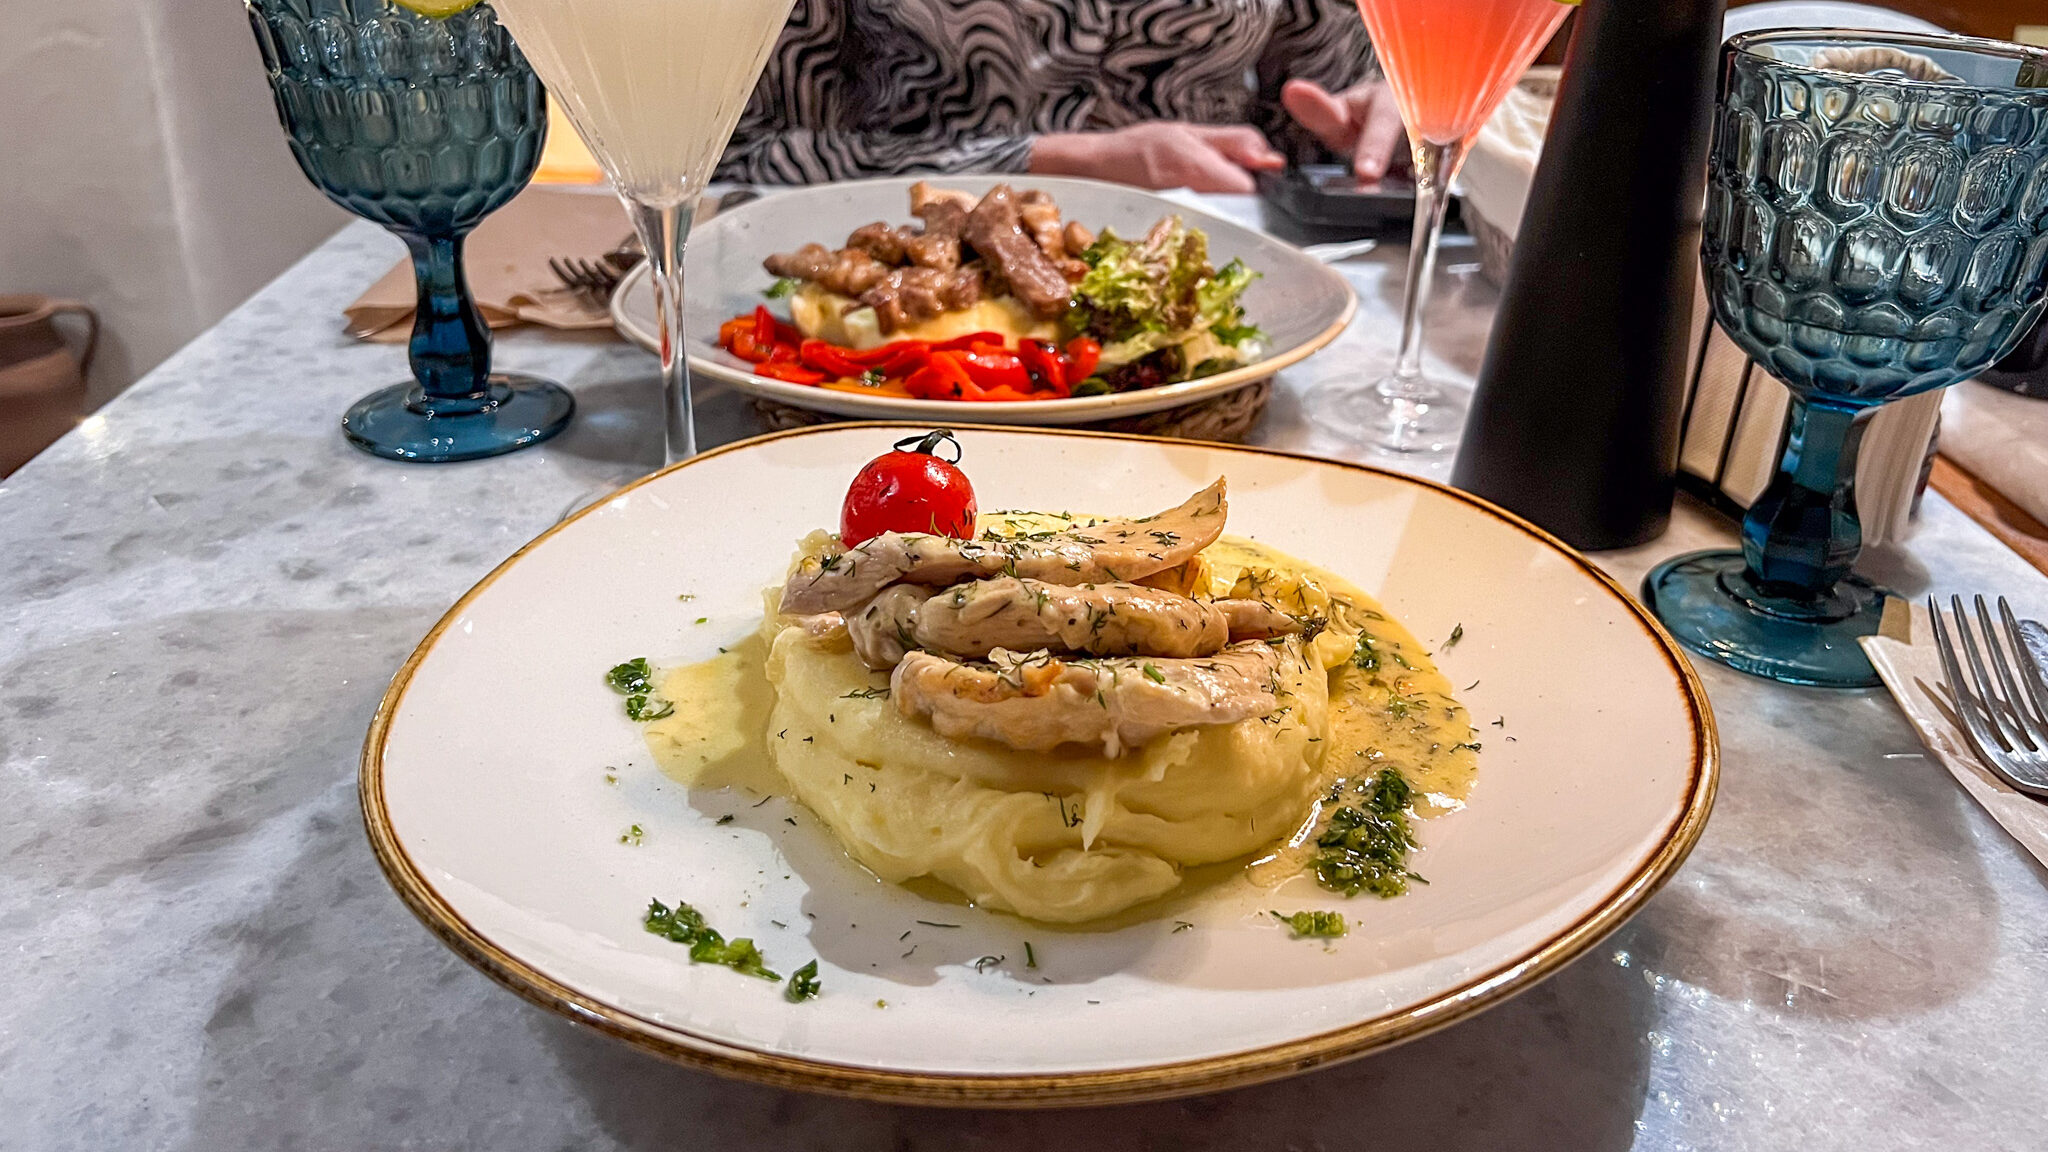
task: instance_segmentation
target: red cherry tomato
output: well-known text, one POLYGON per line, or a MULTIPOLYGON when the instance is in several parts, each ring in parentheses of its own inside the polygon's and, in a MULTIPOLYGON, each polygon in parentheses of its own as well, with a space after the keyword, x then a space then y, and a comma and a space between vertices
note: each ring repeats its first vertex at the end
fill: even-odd
POLYGON ((977 509, 972 486, 958 465, 960 447, 950 430, 938 430, 922 437, 911 437, 897 443, 895 450, 880 456, 862 468, 849 487, 843 506, 840 535, 845 546, 855 547, 884 532, 929 533, 970 540, 975 532, 977 509), (951 462, 935 454, 941 444, 951 445, 955 454, 951 462))

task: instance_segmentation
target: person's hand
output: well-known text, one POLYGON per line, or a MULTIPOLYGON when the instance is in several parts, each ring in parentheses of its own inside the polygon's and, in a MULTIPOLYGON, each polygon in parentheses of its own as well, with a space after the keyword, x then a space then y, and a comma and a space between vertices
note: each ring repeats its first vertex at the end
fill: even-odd
POLYGON ((1155 189, 1187 187, 1199 192, 1250 193, 1255 190, 1254 172, 1284 169, 1285 160, 1256 129, 1241 125, 1206 125, 1175 121, 1154 121, 1105 132, 1053 133, 1035 138, 1027 167, 1035 174, 1091 177, 1155 189))
POLYGON ((1354 172, 1363 183, 1381 180, 1405 149, 1405 132, 1393 94, 1384 81, 1369 81, 1333 94, 1310 80, 1288 80, 1281 93, 1283 107, 1301 125, 1334 151, 1352 158, 1354 172))

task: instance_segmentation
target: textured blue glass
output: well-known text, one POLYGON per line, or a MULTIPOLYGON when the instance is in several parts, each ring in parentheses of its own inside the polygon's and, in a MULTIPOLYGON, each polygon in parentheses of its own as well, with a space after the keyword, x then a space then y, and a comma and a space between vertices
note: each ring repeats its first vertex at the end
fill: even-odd
POLYGON ((1793 393, 1794 407, 1779 471, 1744 520, 1742 553, 1703 553, 1676 559, 1651 572, 1644 591, 1675 635, 1693 649, 1748 671, 1792 682, 1847 686, 1877 683, 1854 640, 1875 630, 1883 594, 1850 572, 1862 544, 1852 489, 1857 450, 1868 415, 1885 402, 1969 379, 2000 358, 2048 308, 2048 52, 1958 37, 1800 31, 1739 36, 1725 48, 1702 243, 1705 283, 1715 320, 1729 337, 1793 393))
POLYGON ((312 184, 345 209, 390 229, 406 242, 414 261, 420 299, 409 353, 415 381, 385 389, 358 402, 344 419, 344 431, 355 444, 381 456, 426 461, 469 459, 509 451, 547 438, 567 424, 574 402, 559 386, 527 377, 491 373, 491 336, 471 297, 462 268, 462 240, 485 217, 524 188, 538 165, 546 133, 545 90, 487 5, 440 20, 423 17, 383 0, 247 0, 251 23, 292 152, 312 184))

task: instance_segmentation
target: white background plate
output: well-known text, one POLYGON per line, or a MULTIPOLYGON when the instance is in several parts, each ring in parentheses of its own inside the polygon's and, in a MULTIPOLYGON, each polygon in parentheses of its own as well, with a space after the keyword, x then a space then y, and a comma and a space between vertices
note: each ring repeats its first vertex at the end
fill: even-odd
MULTIPOLYGON (((1098 232, 1107 225, 1126 237, 1140 236, 1162 217, 1176 213, 1208 234, 1214 264, 1240 257, 1262 276, 1244 295, 1248 318, 1267 333, 1267 354, 1261 362, 1201 380, 1123 394, 1060 400, 971 404, 854 394, 766 379, 714 343, 720 323, 755 309, 773 278, 761 266, 766 256, 814 241, 837 248, 854 228, 873 221, 910 223, 908 190, 918 176, 840 183, 778 191, 714 217, 689 236, 686 259, 686 345, 692 373, 729 384, 746 394, 846 416, 965 423, 1070 425, 1149 413, 1227 393, 1302 359, 1340 335, 1356 307, 1355 294, 1343 277, 1300 249, 1260 232, 1138 189, 1077 178, 962 176, 928 178, 936 185, 981 193, 1000 181, 1052 193, 1067 220, 1079 220, 1098 232)), ((612 316, 619 332, 648 351, 658 350, 658 326, 649 271, 644 263, 623 281, 612 302, 612 316)), ((786 307, 769 302, 786 319, 786 307)))
POLYGON ((1676 868, 1702 828, 1713 794, 1716 752, 1709 707, 1687 663, 1638 606, 1582 559, 1508 515, 1447 488, 1362 467, 1227 447, 1026 430, 963 432, 965 462, 983 505, 1143 513, 1172 505, 1220 473, 1231 480, 1230 528, 1330 567, 1377 595, 1432 649, 1461 623, 1465 637, 1440 662, 1473 711, 1485 749, 1470 807, 1422 826, 1417 867, 1431 882, 1394 901, 1342 900, 1316 890, 1255 898, 1232 882, 1111 931, 1061 931, 921 898, 857 870, 807 811, 787 800, 686 791, 657 772, 602 673, 636 654, 664 663, 705 659, 758 626, 761 588, 777 579, 800 535, 834 522, 845 482, 905 429, 854 425, 781 434, 712 452, 626 489, 545 534, 474 588, 435 628, 396 679, 366 743, 361 790, 374 846, 399 893, 447 943, 525 996, 669 1056, 771 1081, 879 1097, 1025 1105, 1166 1095, 1267 1078, 1409 1038, 1521 990, 1612 930, 1676 868), (783 972, 818 955, 827 992, 811 1004, 787 1005, 776 987, 686 959, 685 949, 643 932, 640 915, 653 896, 692 901, 730 936, 752 935, 783 972), (1334 948, 1292 939, 1259 910, 1274 901, 1291 908, 1341 905, 1356 925, 1334 948), (638 848, 617 839, 636 822, 646 831, 638 848), (1007 957, 980 973, 975 958, 1007 957))

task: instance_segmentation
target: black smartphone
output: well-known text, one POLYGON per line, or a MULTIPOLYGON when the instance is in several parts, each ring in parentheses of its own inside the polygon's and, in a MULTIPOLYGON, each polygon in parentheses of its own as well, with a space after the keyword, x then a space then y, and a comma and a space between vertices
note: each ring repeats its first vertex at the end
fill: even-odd
POLYGON ((1373 236, 1411 228, 1414 209, 1414 184, 1406 174, 1390 175, 1372 185, 1360 185, 1348 164, 1307 164, 1259 176, 1260 191, 1265 200, 1300 226, 1334 238, 1373 236))

